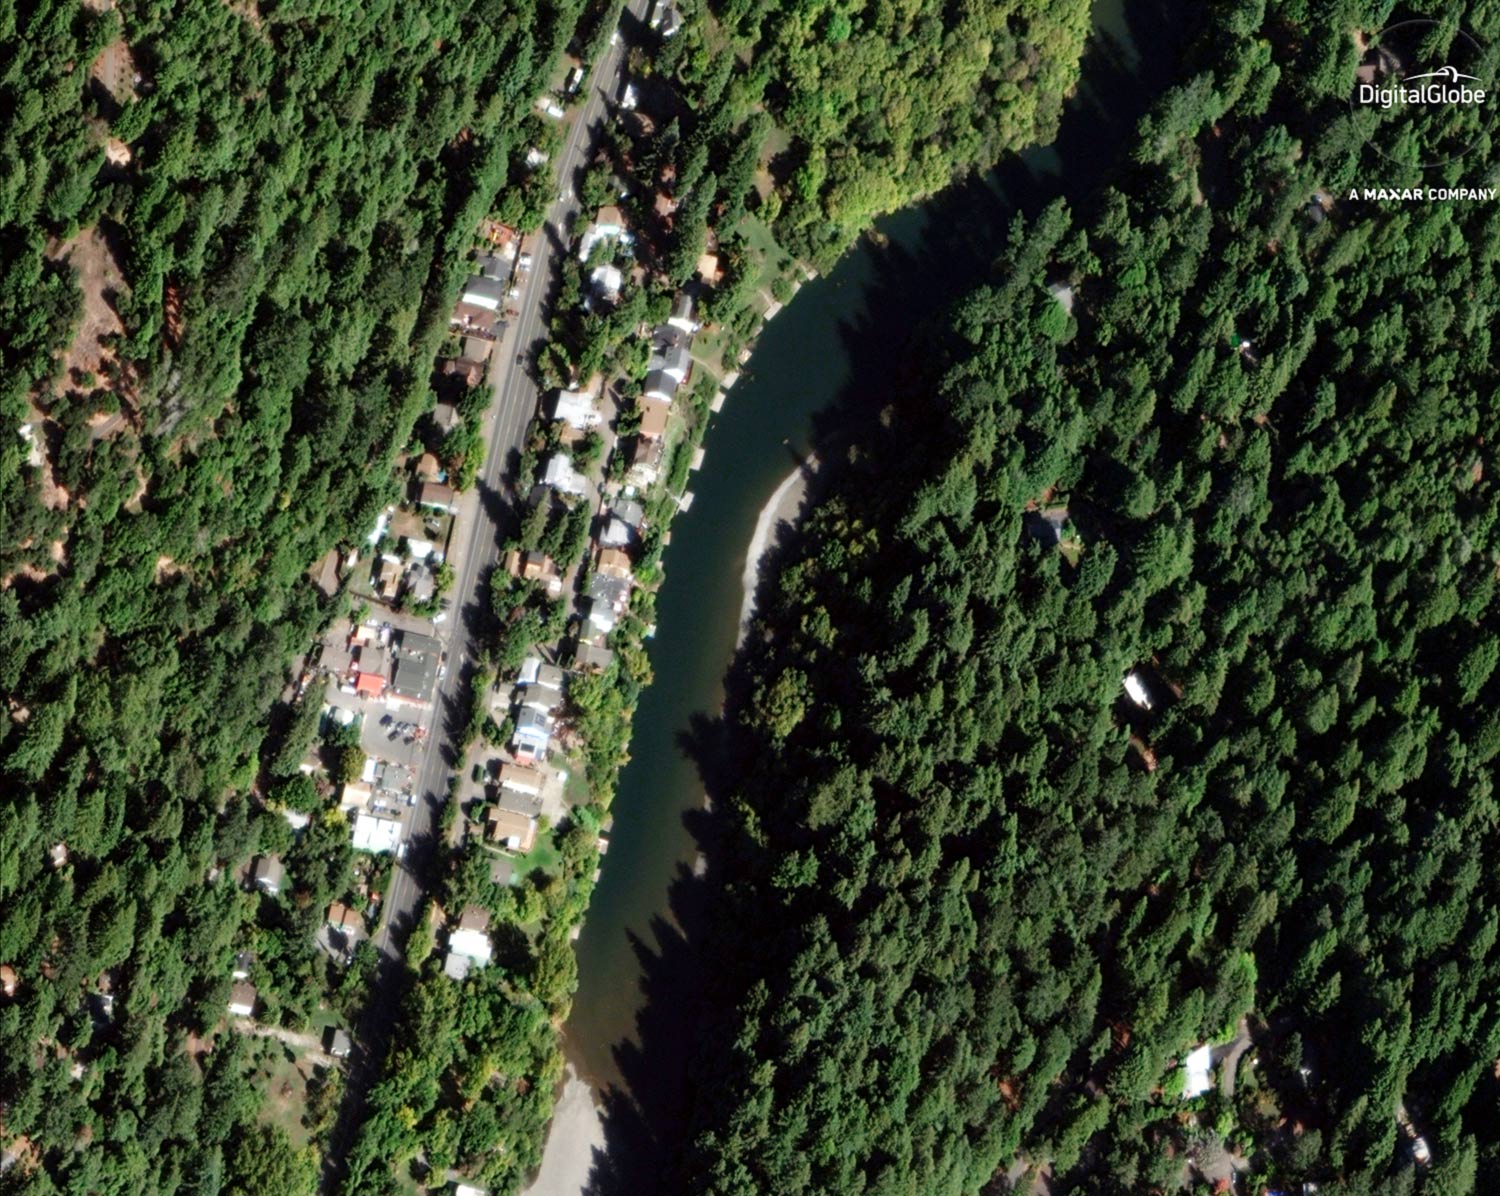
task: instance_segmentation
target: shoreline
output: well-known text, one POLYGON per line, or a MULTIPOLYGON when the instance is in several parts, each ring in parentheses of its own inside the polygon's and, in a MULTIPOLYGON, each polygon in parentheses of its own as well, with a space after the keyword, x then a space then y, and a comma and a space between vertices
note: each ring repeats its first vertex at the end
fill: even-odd
POLYGON ((589 1181, 597 1160, 606 1150, 603 1117, 592 1086, 569 1059, 566 1065, 561 1088, 554 1105, 543 1145, 542 1159, 536 1175, 521 1191, 524 1196, 580 1196, 589 1189, 589 1181))
POLYGON ((748 547, 742 576, 743 594, 736 645, 736 653, 744 641, 755 612, 755 598, 763 577, 764 567, 774 530, 782 523, 794 524, 809 486, 820 465, 815 451, 808 455, 777 487, 759 513, 753 534, 748 547))

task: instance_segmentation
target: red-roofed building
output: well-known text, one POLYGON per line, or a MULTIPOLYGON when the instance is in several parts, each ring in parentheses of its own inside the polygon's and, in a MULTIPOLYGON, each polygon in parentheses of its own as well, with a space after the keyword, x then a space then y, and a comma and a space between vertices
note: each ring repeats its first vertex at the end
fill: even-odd
POLYGON ((383 694, 386 683, 385 678, 378 674, 373 673, 357 672, 356 691, 363 696, 378 697, 383 694))

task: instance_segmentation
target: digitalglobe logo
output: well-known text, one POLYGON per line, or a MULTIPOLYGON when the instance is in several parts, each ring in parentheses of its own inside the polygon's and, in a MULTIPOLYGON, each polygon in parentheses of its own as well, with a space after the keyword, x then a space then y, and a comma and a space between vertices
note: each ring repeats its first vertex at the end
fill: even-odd
POLYGON ((1352 115, 1365 134, 1366 143, 1385 158, 1408 167, 1430 169, 1451 163, 1471 150, 1491 118, 1495 103, 1492 57, 1472 36, 1454 26, 1422 18, 1397 22, 1374 34, 1355 35, 1361 54, 1349 101, 1352 115))

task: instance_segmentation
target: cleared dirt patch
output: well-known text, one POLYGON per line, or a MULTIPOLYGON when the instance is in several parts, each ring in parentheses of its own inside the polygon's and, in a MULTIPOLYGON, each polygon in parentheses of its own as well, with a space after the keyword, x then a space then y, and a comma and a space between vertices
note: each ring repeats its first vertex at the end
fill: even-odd
POLYGON ((96 226, 81 231, 69 240, 56 246, 50 254, 54 259, 67 261, 74 268, 83 299, 83 315, 72 342, 63 355, 63 371, 56 388, 58 395, 79 384, 78 379, 88 375, 101 379, 115 359, 114 351, 107 339, 122 335, 125 330, 115 305, 116 297, 126 292, 126 283, 118 262, 105 237, 96 226))

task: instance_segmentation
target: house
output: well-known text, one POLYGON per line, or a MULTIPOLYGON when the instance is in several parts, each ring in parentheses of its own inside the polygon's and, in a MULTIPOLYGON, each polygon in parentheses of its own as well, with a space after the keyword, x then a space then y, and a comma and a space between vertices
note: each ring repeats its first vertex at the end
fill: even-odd
POLYGON ((636 439, 632 449, 626 480, 635 486, 646 487, 655 483, 660 475, 664 445, 662 440, 641 436, 636 439))
POLYGON ((473 1185, 455 1181, 452 1196, 488 1196, 487 1190, 473 1185))
POLYGON ((1143 677, 1139 671, 1132 671, 1125 676, 1123 683, 1127 696, 1137 706, 1149 712, 1153 707, 1153 702, 1150 691, 1143 677))
POLYGON ((254 986, 246 981, 239 981, 232 986, 228 1003, 228 1011, 232 1016, 248 1018, 253 1016, 258 998, 257 991, 254 986))
POLYGON ((612 514, 632 529, 639 529, 644 522, 645 518, 644 510, 641 504, 631 499, 620 498, 614 503, 611 509, 612 514))
POLYGON ((629 544, 633 538, 632 529, 618 517, 610 517, 600 535, 600 544, 606 547, 619 547, 629 544))
POLYGON ((329 906, 326 916, 326 923, 330 928, 347 935, 358 935, 364 932, 364 921, 359 913, 342 902, 334 902, 329 906))
POLYGON ((252 871, 252 879, 255 887, 266 893, 274 896, 279 894, 285 878, 284 866, 276 855, 258 857, 252 871))
POLYGON ((607 577, 626 579, 631 578, 631 562, 628 554, 618 548, 602 548, 598 555, 596 568, 597 572, 607 577))
POLYGON ((472 962, 469 958, 450 951, 445 955, 443 969, 446 976, 456 981, 461 981, 466 978, 472 966, 472 962))
POLYGON ((466 305, 492 312, 498 311, 505 299, 505 284, 500 278, 487 276, 482 273, 470 278, 466 283, 460 297, 460 305, 466 305))
POLYGON ((643 393, 646 399, 654 399, 669 405, 674 397, 680 383, 679 379, 659 369, 647 373, 643 393))
POLYGON ((457 927, 449 933, 449 954, 463 957, 480 966, 488 964, 492 956, 492 945, 488 932, 489 919, 487 912, 477 907, 467 907, 457 927))
POLYGON ((398 593, 403 570, 399 557, 384 552, 378 559, 372 579, 377 595, 386 600, 393 600, 398 593))
POLYGON ((596 571, 590 579, 587 595, 590 599, 604 602, 618 612, 623 612, 628 605, 631 586, 631 581, 628 571, 624 577, 616 576, 596 571))
POLYGON ((528 763, 545 755, 550 745, 550 724, 546 714, 524 707, 518 713, 513 739, 517 758, 523 762, 528 763))
POLYGON ((593 268, 588 279, 596 294, 606 302, 613 303, 618 300, 623 282, 623 276, 619 268, 610 263, 593 268))
POLYGON ((430 452, 425 452, 418 458, 415 468, 415 474, 419 481, 426 482, 441 482, 446 480, 446 474, 437 456, 430 452))
POLYGON ((501 788, 526 795, 537 796, 542 792, 542 774, 535 769, 503 762, 499 766, 498 783, 501 788))
POLYGON ((236 954, 232 969, 232 977, 236 980, 245 980, 249 978, 251 967, 254 961, 254 955, 248 951, 241 951, 236 954))
POLYGON ((553 420, 565 422, 570 426, 581 430, 596 426, 601 422, 602 417, 596 409, 591 395, 582 391, 560 390, 554 403, 553 420))
POLYGON ((530 710, 548 714, 562 703, 560 691, 537 685, 530 685, 521 689, 520 705, 523 710, 530 710))
POLYGON ((402 824, 400 819, 361 812, 355 817, 352 845, 354 850, 369 852, 374 854, 393 853, 401 841, 402 824))
POLYGON ((462 421, 457 407, 453 402, 439 401, 436 405, 432 414, 432 419, 438 430, 445 434, 449 432, 462 421))
POLYGON ((465 337, 462 344, 465 363, 470 367, 479 366, 479 375, 475 377, 472 371, 466 371, 464 377, 468 385, 472 387, 482 381, 484 366, 493 354, 494 340, 482 337, 465 337))
POLYGON ((674 303, 672 314, 668 321, 668 325, 681 331, 690 336, 696 333, 700 326, 693 318, 693 299, 685 292, 679 294, 674 303))
POLYGON ((351 811, 368 809, 373 798, 373 789, 370 784, 362 782, 346 782, 342 788, 340 798, 340 810, 347 813, 351 811))
POLYGON ((352 1051, 352 1040, 345 1030, 330 1025, 325 1033, 325 1046, 328 1054, 337 1059, 344 1059, 349 1057, 352 1051))
POLYGON ((679 202, 674 196, 663 190, 656 193, 653 204, 653 210, 656 216, 670 227, 675 212, 679 206, 679 202))
POLYGON ((436 578, 432 571, 424 565, 416 565, 407 573, 407 593, 410 599, 418 603, 428 602, 436 595, 436 578))
POLYGON ((1212 1065, 1212 1056, 1211 1047, 1205 1044, 1192 1051, 1182 1062, 1184 1081, 1182 1099, 1192 1099, 1209 1091, 1212 1087, 1211 1075, 1212 1065))
POLYGON ((500 322, 496 311, 480 306, 464 303, 460 303, 455 309, 450 319, 450 325, 464 335, 488 339, 494 339, 496 327, 500 322))
POLYGON ((681 19, 673 0, 655 0, 648 23, 649 27, 665 40, 674 37, 681 29, 681 19))
POLYGON ((595 246, 613 241, 629 245, 634 239, 626 229, 623 214, 616 205, 607 205, 599 209, 580 240, 578 259, 585 263, 589 261, 595 246))
POLYGON ((683 383, 692 367, 692 360, 688 345, 679 335, 656 342, 648 366, 648 372, 658 372, 674 378, 678 384, 683 383))
POLYGON ((608 635, 617 626, 618 612, 607 602, 597 599, 590 600, 587 619, 589 626, 602 635, 608 635))
POLYGON ((535 844, 537 829, 537 818, 491 806, 487 816, 487 835, 491 841, 523 854, 532 850, 535 844))
POLYGON ((18 974, 12 966, 8 965, 0 965, 0 993, 9 998, 14 996, 18 987, 18 974))
POLYGON ((565 454, 558 452, 548 458, 542 480, 542 484, 562 493, 583 496, 587 488, 586 479, 574 469, 572 462, 565 454))
POLYGON ((436 555, 438 564, 442 561, 443 557, 438 551, 435 542, 422 538, 414 538, 408 537, 405 544, 406 552, 414 561, 429 561, 436 555))
POLYGON ((639 401, 640 422, 639 429, 639 436, 649 441, 660 441, 666 432, 671 408, 669 403, 649 396, 639 401))
POLYGON ((613 662, 614 654, 609 648, 586 641, 580 641, 574 653, 574 664, 576 668, 591 672, 602 672, 608 669, 613 662))
MULTIPOLYGON (((473 359, 466 357, 449 359, 444 362, 442 371, 444 375, 458 378, 468 387, 476 386, 484 378, 483 356, 473 359)), ((493 345, 491 341, 475 338, 466 338, 465 347, 472 341, 475 348, 486 356, 493 345)))
POLYGON ((430 481, 422 484, 419 491, 417 500, 419 507, 436 510, 446 513, 452 513, 456 508, 457 495, 451 486, 444 483, 430 481))

